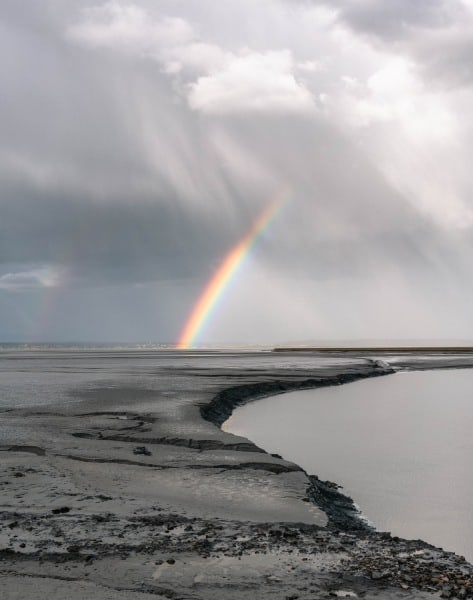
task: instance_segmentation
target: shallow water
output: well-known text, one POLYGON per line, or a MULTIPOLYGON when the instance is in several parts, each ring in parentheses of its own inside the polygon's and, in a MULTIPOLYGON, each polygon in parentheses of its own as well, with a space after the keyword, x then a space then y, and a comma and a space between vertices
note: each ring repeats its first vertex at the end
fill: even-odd
POLYGON ((473 556, 473 369, 408 372, 351 383, 343 386, 295 392, 260 400, 237 409, 223 427, 226 431, 245 436, 270 452, 276 452, 302 466, 307 472, 343 485, 345 492, 353 498, 367 518, 378 528, 406 538, 420 538, 463 555, 472 563, 473 556))

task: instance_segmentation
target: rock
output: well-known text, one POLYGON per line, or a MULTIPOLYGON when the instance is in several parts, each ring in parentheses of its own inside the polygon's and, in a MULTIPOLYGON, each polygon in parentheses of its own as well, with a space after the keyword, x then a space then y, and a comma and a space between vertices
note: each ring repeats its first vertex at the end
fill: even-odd
POLYGON ((54 514, 61 514, 70 512, 71 509, 69 507, 65 506, 61 507, 59 507, 54 509, 53 508, 51 512, 54 514))
POLYGON ((133 453, 136 455, 143 455, 150 456, 151 454, 151 452, 144 446, 138 446, 133 449, 133 453))
POLYGON ((174 560, 176 559, 170 558, 166 560, 167 563, 171 565, 174 565, 176 561, 174 560))
POLYGON ((376 580, 384 579, 388 577, 389 577, 390 574, 388 570, 382 571, 377 570, 371 572, 371 579, 376 580))

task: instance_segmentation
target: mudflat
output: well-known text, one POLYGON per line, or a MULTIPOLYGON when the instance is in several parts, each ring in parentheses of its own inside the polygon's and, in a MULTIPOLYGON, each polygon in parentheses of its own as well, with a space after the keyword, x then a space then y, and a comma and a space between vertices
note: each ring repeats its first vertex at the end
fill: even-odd
MULTIPOLYGON (((419 541, 409 541, 371 530, 358 516, 353 503, 330 482, 323 482, 277 455, 270 455, 247 439, 222 432, 219 427, 236 406, 258 397, 296 389, 339 384, 392 372, 389 364, 359 352, 339 356, 317 352, 137 352, 6 352, 0 356, 1 373, 7 374, 8 396, 0 413, 0 523, 0 587, 2 598, 95 599, 236 599, 271 598, 288 600, 337 597, 396 598, 473 597, 473 568, 462 558, 419 541)), ((402 368, 470 366, 471 358, 447 353, 439 357, 403 355, 402 368)))

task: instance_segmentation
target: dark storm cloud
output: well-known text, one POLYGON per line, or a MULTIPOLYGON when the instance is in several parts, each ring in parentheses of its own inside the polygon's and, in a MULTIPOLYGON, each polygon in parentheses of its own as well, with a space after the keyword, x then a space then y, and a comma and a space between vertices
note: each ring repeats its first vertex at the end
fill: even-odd
POLYGON ((215 226, 214 210, 227 212, 229 197, 238 201, 239 193, 221 171, 201 125, 181 106, 174 103, 171 85, 155 65, 146 63, 118 64, 110 57, 97 56, 65 43, 62 30, 43 16, 37 20, 23 13, 17 4, 9 4, 4 26, 10 35, 3 37, 0 66, 4 92, 0 98, 1 130, 0 154, 1 208, 0 260, 4 263, 59 263, 85 276, 106 281, 126 277, 132 281, 186 276, 200 270, 207 274, 232 239, 256 212, 246 209, 215 226))
POLYGON ((76 277, 105 281, 118 278, 130 281, 145 281, 187 276, 200 271, 208 272, 214 265, 215 256, 226 249, 226 238, 219 232, 215 232, 213 223, 200 220, 198 215, 185 214, 172 208, 170 204, 133 204, 117 203, 111 206, 96 204, 88 205, 79 200, 61 197, 40 197, 32 195, 26 199, 14 197, 11 205, 3 203, 0 227, 0 253, 3 263, 24 263, 55 264, 69 268, 76 277))

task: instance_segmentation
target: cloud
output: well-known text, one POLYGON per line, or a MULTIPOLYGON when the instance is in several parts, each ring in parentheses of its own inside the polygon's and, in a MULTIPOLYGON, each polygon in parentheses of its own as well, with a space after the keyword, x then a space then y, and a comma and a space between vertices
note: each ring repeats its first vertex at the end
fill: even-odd
POLYGON ((311 94, 302 84, 298 83, 293 73, 294 66, 291 53, 286 50, 277 52, 257 53, 248 51, 233 57, 219 70, 210 75, 199 77, 197 81, 190 85, 189 104, 192 109, 201 111, 207 114, 225 114, 249 112, 288 113, 311 112, 315 107, 311 94))
POLYGON ((319 70, 323 67, 320 62, 313 60, 308 60, 301 62, 297 63, 296 67, 299 71, 313 73, 319 70))
POLYGON ((4 0, 0 22, 0 233, 1 321, 11 323, 10 333, 27 336, 48 285, 55 285, 56 306, 42 332, 43 338, 175 339, 193 303, 220 262, 282 186, 291 188, 290 200, 256 246, 208 333, 210 340, 275 340, 350 335, 372 337, 411 331, 410 337, 473 329, 470 311, 473 214, 470 150, 473 139, 472 94, 469 71, 471 4, 454 2, 364 2, 335 0, 329 3, 240 0, 88 2, 45 0, 45 4, 4 0))
POLYGON ((453 87, 470 87, 473 83, 473 18, 469 18, 465 23, 453 25, 443 30, 434 32, 428 32, 411 43, 408 50, 419 65, 420 70, 425 79, 433 80, 449 89, 453 87))
POLYGON ((123 4, 114 1, 110 1, 101 6, 88 8, 83 11, 83 17, 80 23, 70 26, 66 32, 66 36, 73 41, 96 48, 107 48, 144 56, 159 56, 160 51, 163 47, 174 46, 188 42, 194 37, 193 29, 184 19, 178 18, 166 17, 159 19, 152 19, 144 9, 134 4, 123 4))
POLYGON ((189 71, 188 76, 204 72, 206 73, 211 72, 220 68, 226 63, 234 57, 231 52, 226 51, 216 44, 195 41, 190 43, 181 45, 168 47, 162 54, 161 60, 164 72, 172 76, 180 73, 184 70, 189 71))
MULTIPOLYGON (((186 96, 190 107, 194 110, 209 114, 226 114, 238 112, 307 112, 314 108, 313 98, 308 90, 295 77, 296 66, 288 49, 264 52, 257 52, 245 47, 236 53, 225 50, 214 43, 206 43, 198 40, 193 27, 181 17, 155 19, 143 9, 133 4, 123 5, 116 2, 110 2, 100 7, 85 10, 81 22, 68 28, 66 35, 69 40, 93 48, 105 48, 144 58, 151 58, 159 62, 164 73, 171 77, 184 76, 185 83, 178 88, 186 96)), ((299 69, 311 70, 316 63, 308 61, 299 64, 299 69)))
POLYGON ((398 56, 416 63, 419 73, 429 85, 434 80, 437 86, 469 86, 473 78, 471 66, 473 54, 473 6, 469 0, 422 0, 414 2, 407 0, 392 2, 388 0, 336 0, 326 4, 335 9, 338 23, 359 34, 380 49, 398 54, 398 56))
POLYGON ((382 41, 390 42, 411 37, 416 29, 441 29, 449 25, 454 21, 468 13, 464 3, 459 0, 417 0, 413 2, 409 0, 398 0, 394 2, 387 0, 336 0, 330 2, 330 6, 338 10, 338 16, 339 20, 359 32, 373 36, 382 41))
POLYGON ((0 290, 17 291, 28 290, 38 288, 48 288, 58 286, 62 276, 61 271, 53 267, 42 267, 34 270, 10 273, 6 273, 0 276, 0 290))

